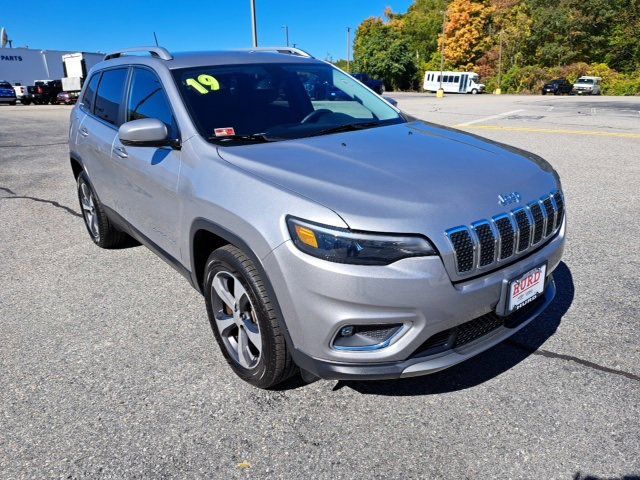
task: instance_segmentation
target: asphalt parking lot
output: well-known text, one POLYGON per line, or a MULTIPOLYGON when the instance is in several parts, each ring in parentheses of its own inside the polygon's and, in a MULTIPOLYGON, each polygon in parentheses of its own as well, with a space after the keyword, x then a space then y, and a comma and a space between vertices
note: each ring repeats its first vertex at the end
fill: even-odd
POLYGON ((239 380, 226 365, 210 331, 202 298, 172 269, 143 247, 104 251, 90 241, 80 216, 66 142, 69 106, 0 107, 0 478, 403 478, 616 478, 640 476, 640 253, 638 212, 640 208, 640 98, 449 96, 442 100, 420 94, 392 94, 405 111, 422 119, 462 129, 535 152, 549 160, 562 176, 568 211, 568 240, 564 260, 555 274, 559 294, 548 311, 508 341, 463 364, 431 376, 397 381, 289 383, 279 391, 260 391, 239 380))

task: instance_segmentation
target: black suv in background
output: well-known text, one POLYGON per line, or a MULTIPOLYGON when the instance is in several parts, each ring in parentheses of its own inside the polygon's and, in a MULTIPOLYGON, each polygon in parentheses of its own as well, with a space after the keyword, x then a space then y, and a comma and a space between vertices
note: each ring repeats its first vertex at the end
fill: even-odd
POLYGON ((566 94, 570 94, 572 90, 573 85, 564 78, 559 78, 545 84, 542 89, 542 95, 546 95, 547 93, 557 95, 566 94))
POLYGON ((367 74, 363 73, 353 73, 352 76, 378 94, 381 95, 384 93, 384 84, 382 81, 373 79, 367 74))
POLYGON ((42 80, 34 82, 34 86, 29 88, 29 93, 31 94, 33 103, 36 104, 42 105, 50 103, 55 105, 57 102, 57 96, 62 90, 62 85, 61 80, 42 80))

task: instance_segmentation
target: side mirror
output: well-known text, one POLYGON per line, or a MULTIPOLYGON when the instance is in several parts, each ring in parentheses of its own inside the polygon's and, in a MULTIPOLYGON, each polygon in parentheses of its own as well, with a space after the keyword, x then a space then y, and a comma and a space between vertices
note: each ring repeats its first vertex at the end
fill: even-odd
POLYGON ((171 144, 171 143, 166 125, 158 119, 150 118, 128 121, 119 127, 119 138, 123 145, 138 146, 163 146, 171 144))
POLYGON ((396 100, 392 98, 387 96, 383 96, 382 98, 395 107, 397 107, 398 102, 396 100))

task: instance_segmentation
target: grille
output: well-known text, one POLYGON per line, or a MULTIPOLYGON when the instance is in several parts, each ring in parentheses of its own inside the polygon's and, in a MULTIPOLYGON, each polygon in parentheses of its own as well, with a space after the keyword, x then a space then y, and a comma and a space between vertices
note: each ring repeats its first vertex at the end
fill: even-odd
POLYGON ((553 231, 555 223, 555 212, 551 198, 552 197, 546 197, 543 201, 543 205, 546 213, 547 221, 545 232, 545 236, 549 236, 553 231))
POLYGON ((493 331, 503 324, 503 320, 495 314, 488 314, 463 324, 457 328, 456 337, 454 343, 454 347, 459 347, 467 344, 493 331))
POLYGON ((401 327, 401 324, 392 324, 394 325, 366 326, 356 326, 355 332, 381 343, 388 339, 392 335, 401 327))
POLYGON ((540 204, 537 202, 529 205, 530 210, 533 218, 534 226, 534 230, 532 243, 537 244, 542 239, 543 235, 544 221, 544 216, 540 204))
POLYGON ((477 236, 480 245, 479 266, 482 267, 489 265, 494 262, 495 250, 495 236, 489 222, 485 222, 474 225, 474 230, 477 236))
POLYGON ((559 228, 562 222, 564 211, 564 200, 562 195, 560 192, 556 192, 552 195, 556 205, 557 211, 555 229, 559 228))
POLYGON ((514 216, 516 221, 520 236, 519 237, 517 252, 521 252, 525 250, 529 247, 530 243, 530 223, 528 215, 524 209, 520 209, 514 212, 514 216))
POLYGON ((461 347, 478 339, 492 332, 501 326, 509 328, 515 328, 528 318, 544 301, 544 297, 542 296, 510 315, 503 317, 498 316, 495 312, 488 313, 455 327, 437 333, 428 338, 411 356, 411 358, 415 357, 431 355, 448 349, 461 347))
POLYGON ((453 249, 456 270, 458 274, 470 274, 479 269, 484 269, 514 256, 526 253, 546 239, 555 234, 562 222, 565 207, 562 192, 556 191, 533 202, 524 207, 517 208, 510 212, 501 213, 488 220, 481 219, 471 223, 471 228, 464 225, 450 229, 445 232, 453 249))
POLYGON ((456 252, 458 271, 463 272, 469 271, 473 268, 474 246, 469 231, 464 227, 462 228, 455 229, 448 234, 448 235, 456 252))
POLYGON ((500 260, 506 259, 513 256, 515 231, 514 230, 513 225, 508 215, 505 215, 500 218, 496 217, 495 216, 494 221, 498 230, 501 241, 500 260))

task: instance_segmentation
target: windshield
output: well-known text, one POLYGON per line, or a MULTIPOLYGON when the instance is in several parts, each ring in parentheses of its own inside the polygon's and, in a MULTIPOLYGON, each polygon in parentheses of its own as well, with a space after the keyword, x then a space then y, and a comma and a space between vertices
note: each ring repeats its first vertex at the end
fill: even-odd
POLYGON ((579 78, 578 83, 589 84, 593 84, 594 82, 594 80, 592 79, 580 79, 579 78))
POLYGON ((0 88, 4 88, 8 89, 12 88, 11 84, 7 82, 0 82, 0 88))
POLYGON ((303 64, 271 64, 231 65, 203 67, 173 70, 173 75, 192 118, 202 136, 215 143, 226 145, 235 145, 253 141, 272 141, 306 137, 359 128, 367 128, 404 122, 400 115, 377 95, 362 86, 351 77, 325 63, 303 64))

